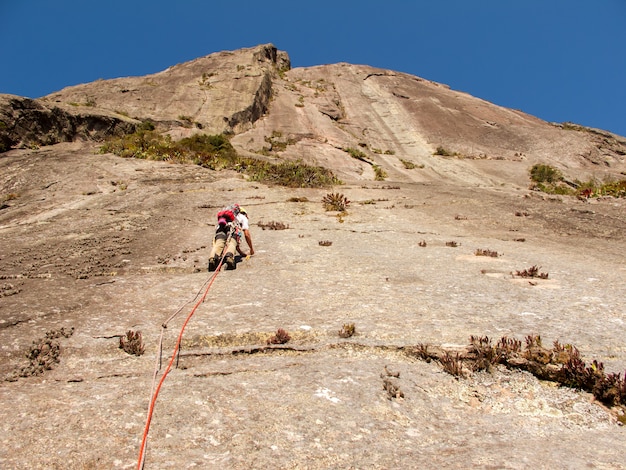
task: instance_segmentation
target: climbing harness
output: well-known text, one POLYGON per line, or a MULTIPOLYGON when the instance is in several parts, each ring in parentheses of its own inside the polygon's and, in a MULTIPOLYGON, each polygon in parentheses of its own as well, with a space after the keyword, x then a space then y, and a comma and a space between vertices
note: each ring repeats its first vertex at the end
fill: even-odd
POLYGON ((175 360, 178 361, 178 357, 183 334, 187 325, 197 309, 205 300, 209 291, 221 269, 223 264, 228 244, 233 235, 232 230, 230 230, 225 245, 220 256, 220 260, 215 271, 207 280, 199 290, 194 298, 187 302, 165 321, 161 326, 161 330, 156 361, 151 390, 149 407, 140 449, 137 469, 142 470, 144 466, 148 435, 154 409, 158 395, 163 384, 172 367, 175 360), (195 303, 192 309, 186 318, 182 326, 179 334, 170 360, 157 384, 157 376, 162 364, 163 336, 169 322, 175 318, 187 305, 195 301, 195 303), (197 300, 203 290, 204 294, 197 300))

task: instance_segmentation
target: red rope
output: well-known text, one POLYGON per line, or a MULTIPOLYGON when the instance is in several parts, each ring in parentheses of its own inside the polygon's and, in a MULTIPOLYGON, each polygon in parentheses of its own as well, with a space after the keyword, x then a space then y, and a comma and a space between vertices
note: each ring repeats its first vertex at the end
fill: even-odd
POLYGON ((142 470, 145 459, 145 452, 147 444, 147 439, 156 401, 161 388, 165 380, 171 369, 180 347, 184 331, 188 323, 200 304, 204 302, 209 290, 221 269, 223 261, 223 257, 222 257, 205 290, 204 294, 198 302, 196 303, 183 324, 180 332, 171 358, 152 396, 149 407, 147 419, 142 439, 138 462, 137 470, 142 470))

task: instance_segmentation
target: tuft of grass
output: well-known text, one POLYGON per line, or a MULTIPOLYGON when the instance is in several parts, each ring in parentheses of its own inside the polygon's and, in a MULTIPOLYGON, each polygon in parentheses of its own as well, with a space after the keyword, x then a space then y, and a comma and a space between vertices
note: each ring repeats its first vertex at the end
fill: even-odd
POLYGON ((317 243, 321 246, 326 246, 324 247, 330 246, 332 245, 332 241, 328 240, 322 240, 317 243))
POLYGON ((379 165, 373 164, 372 167, 374 171, 375 175, 375 180, 378 181, 384 181, 387 177, 388 176, 385 170, 381 167, 379 165))
POLYGON ((350 147, 346 148, 341 149, 351 156, 351 157, 362 161, 366 163, 371 164, 371 163, 364 152, 358 149, 350 147))
POLYGON ((417 168, 417 165, 414 163, 408 160, 400 159, 400 160, 403 165, 405 169, 413 169, 417 168))

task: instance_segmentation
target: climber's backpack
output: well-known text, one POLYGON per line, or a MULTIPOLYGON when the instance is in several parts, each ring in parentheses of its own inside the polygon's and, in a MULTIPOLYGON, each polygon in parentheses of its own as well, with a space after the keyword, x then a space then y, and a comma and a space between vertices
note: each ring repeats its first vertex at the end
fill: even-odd
POLYGON ((220 210, 217 214, 218 223, 220 226, 224 226, 234 221, 239 211, 239 205, 232 205, 220 210))

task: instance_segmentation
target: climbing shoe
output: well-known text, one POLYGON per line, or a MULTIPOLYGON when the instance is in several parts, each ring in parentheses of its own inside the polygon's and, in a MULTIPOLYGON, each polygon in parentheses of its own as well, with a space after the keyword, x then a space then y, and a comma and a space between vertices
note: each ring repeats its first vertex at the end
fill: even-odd
POLYGON ((226 265, 226 269, 228 270, 232 270, 236 269, 236 263, 233 255, 231 254, 227 254, 224 259, 224 264, 226 265))
POLYGON ((218 258, 214 257, 213 257, 209 259, 208 267, 208 271, 210 272, 214 272, 216 269, 219 263, 219 262, 218 258))

